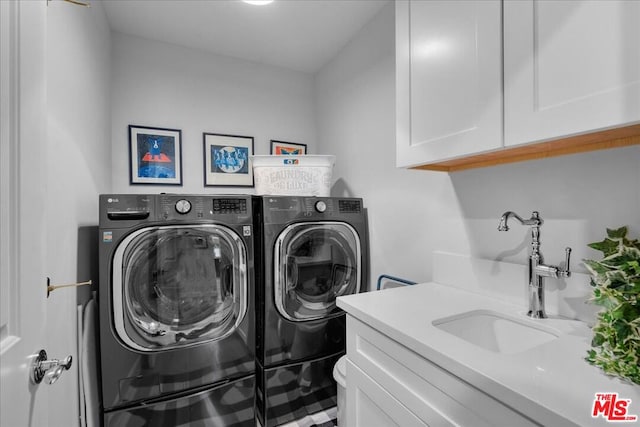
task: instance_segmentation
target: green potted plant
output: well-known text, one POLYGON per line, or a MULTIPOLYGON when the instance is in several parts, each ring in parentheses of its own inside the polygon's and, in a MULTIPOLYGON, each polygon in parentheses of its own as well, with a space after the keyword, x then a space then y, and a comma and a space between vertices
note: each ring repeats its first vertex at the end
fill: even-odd
POLYGON ((601 368, 606 374, 619 377, 640 385, 640 306, 638 300, 640 293, 640 241, 627 239, 627 226, 616 229, 607 229, 607 237, 602 241, 589 244, 588 246, 603 253, 603 257, 600 261, 590 260, 583 260, 591 275, 591 285, 593 289, 592 303, 603 307, 597 316, 593 331, 592 348, 588 352, 587 361, 592 364, 601 368))

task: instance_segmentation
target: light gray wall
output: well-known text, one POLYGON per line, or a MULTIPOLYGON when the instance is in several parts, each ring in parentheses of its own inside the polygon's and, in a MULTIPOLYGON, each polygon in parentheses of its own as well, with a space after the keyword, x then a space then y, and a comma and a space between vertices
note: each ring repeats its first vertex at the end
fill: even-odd
MULTIPOLYGON (((93 2, 91 8, 81 7, 64 2, 51 2, 47 8, 47 124, 48 140, 41 154, 47 157, 47 199, 41 204, 46 210, 46 271, 53 284, 70 283, 97 278, 96 263, 97 242, 98 194, 110 191, 111 173, 110 63, 111 35, 101 3, 93 2)), ((73 365, 49 392, 49 426, 78 426, 78 360, 76 348, 76 304, 89 296, 88 289, 67 288, 56 290, 47 300, 47 338, 46 349, 50 357, 62 358, 70 354, 74 357, 73 365)), ((42 185, 42 183, 27 183, 27 185, 42 185)))
POLYGON ((241 192, 250 193, 253 189, 221 187, 203 187, 203 132, 228 134, 254 137, 255 154, 269 154, 271 139, 307 144, 310 154, 314 152, 316 135, 313 106, 313 87, 311 75, 253 63, 126 35, 113 33, 113 67, 112 140, 113 154, 112 182, 114 192, 154 193, 163 191, 185 193, 241 192), (183 186, 129 185, 128 124, 182 129, 183 186))
POLYGON ((431 254, 436 249, 491 259, 499 259, 525 264, 529 231, 515 224, 508 233, 497 232, 498 219, 505 210, 512 210, 527 218, 533 210, 538 210, 545 221, 542 230, 542 249, 548 263, 556 264, 564 260, 564 246, 573 246, 573 266, 580 271, 586 271, 578 264, 582 258, 597 257, 598 253, 586 247, 588 243, 604 238, 605 227, 629 226, 634 237, 640 234, 640 146, 546 159, 453 173, 395 169, 395 123, 394 10, 390 3, 315 78, 319 150, 337 157, 332 194, 362 196, 369 210, 372 275, 374 282, 382 272, 425 282, 432 277, 431 254))
POLYGON ((468 252, 468 240, 459 205, 450 177, 446 174, 399 169, 395 167, 395 99, 394 18, 393 3, 383 9, 345 48, 333 61, 322 69, 315 78, 318 126, 318 145, 324 153, 337 155, 332 196, 362 196, 369 215, 371 258, 371 276, 374 280, 384 273, 419 281, 427 280, 431 276, 430 253, 437 249, 459 252, 468 252))

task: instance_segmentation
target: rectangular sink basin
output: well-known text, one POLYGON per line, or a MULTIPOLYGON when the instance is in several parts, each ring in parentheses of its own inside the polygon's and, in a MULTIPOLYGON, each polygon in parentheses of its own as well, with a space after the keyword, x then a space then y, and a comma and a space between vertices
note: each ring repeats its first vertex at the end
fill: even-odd
POLYGON ((518 353, 551 341, 558 337, 560 333, 542 325, 537 325, 525 319, 520 319, 489 310, 475 310, 432 321, 434 326, 463 340, 492 352, 508 354, 518 353))

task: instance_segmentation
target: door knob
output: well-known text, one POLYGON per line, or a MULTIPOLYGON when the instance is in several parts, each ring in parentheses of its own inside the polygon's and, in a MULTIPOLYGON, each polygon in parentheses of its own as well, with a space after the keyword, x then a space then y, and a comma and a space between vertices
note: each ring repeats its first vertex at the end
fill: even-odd
POLYGON ((57 359, 48 360, 46 351, 41 349, 31 363, 30 375, 31 381, 35 384, 39 384, 46 377, 46 384, 52 384, 56 382, 65 370, 68 370, 72 365, 72 356, 70 355, 61 360, 57 359))

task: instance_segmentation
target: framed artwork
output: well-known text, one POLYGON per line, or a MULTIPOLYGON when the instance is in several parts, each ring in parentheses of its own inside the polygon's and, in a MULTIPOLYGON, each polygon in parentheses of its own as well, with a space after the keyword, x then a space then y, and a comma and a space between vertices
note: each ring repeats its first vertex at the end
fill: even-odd
POLYGON ((173 185, 182 185, 181 131, 177 129, 156 128, 133 125, 129 125, 130 167, 130 184, 173 185))
POLYGON ((302 155, 306 154, 307 145, 305 144, 292 143, 283 141, 271 140, 271 147, 270 154, 275 155, 302 155))
POLYGON ((253 171, 249 159, 253 155, 254 145, 254 137, 207 133, 203 133, 204 157, 204 186, 231 186, 254 187, 254 182, 253 171))

